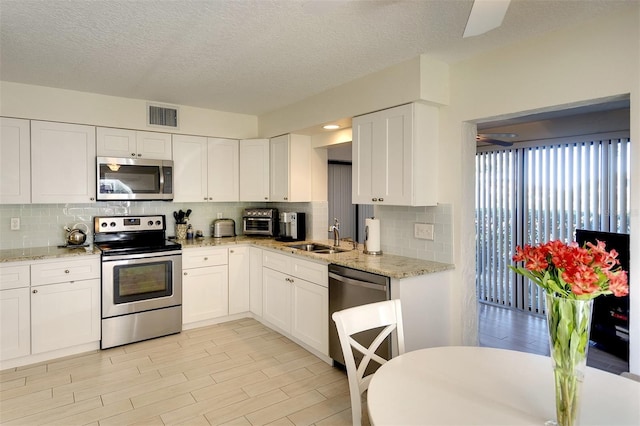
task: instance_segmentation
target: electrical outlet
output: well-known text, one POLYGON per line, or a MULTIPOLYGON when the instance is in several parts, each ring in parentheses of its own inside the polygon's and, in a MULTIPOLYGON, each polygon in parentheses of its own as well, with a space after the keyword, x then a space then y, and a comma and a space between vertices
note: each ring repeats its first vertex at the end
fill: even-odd
POLYGON ((20 218, 14 217, 15 218, 11 218, 10 227, 11 230, 20 230, 20 218))
POLYGON ((223 214, 220 212, 217 213, 217 218, 219 219, 223 218, 223 214))
POLYGON ((414 228, 414 237, 419 239, 434 240, 434 224, 415 223, 414 228))

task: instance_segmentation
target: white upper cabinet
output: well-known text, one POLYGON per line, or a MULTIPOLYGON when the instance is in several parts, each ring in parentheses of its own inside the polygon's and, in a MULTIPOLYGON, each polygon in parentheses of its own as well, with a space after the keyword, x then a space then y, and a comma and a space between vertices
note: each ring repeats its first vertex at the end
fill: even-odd
POLYGON ((31 202, 31 185, 30 178, 31 172, 30 161, 30 131, 29 120, 6 118, 0 118, 0 203, 5 204, 25 204, 31 202))
POLYGON ((352 199, 354 204, 374 204, 420 206, 437 205, 438 107, 417 103, 412 103, 353 118, 352 125, 353 134, 352 153, 353 166, 352 171, 352 199))
POLYGON ((31 121, 31 130, 32 203, 84 203, 95 202, 96 184, 96 134, 95 127, 91 126, 39 121, 31 121))
POLYGON ((310 136, 287 134, 270 139, 270 201, 303 202, 311 201, 311 140, 310 136))
POLYGON ((269 156, 270 148, 269 139, 246 139, 240 141, 240 201, 259 202, 269 201, 270 181, 269 169, 270 163, 269 156))
POLYGON ((174 187, 174 202, 200 202, 208 200, 207 174, 207 166, 208 162, 207 153, 207 140, 205 137, 181 135, 173 135, 174 187))
POLYGON ((239 201, 239 141, 234 139, 208 138, 208 184, 209 200, 219 202, 230 202, 239 201))
POLYGON ((100 156, 123 158, 131 157, 149 159, 172 160, 172 155, 171 134, 166 133, 139 131, 124 129, 99 127, 97 130, 97 155, 100 156))
POLYGON ((239 155, 238 140, 182 135, 173 135, 174 186, 174 202, 200 202, 205 201, 230 202, 239 200, 239 155))

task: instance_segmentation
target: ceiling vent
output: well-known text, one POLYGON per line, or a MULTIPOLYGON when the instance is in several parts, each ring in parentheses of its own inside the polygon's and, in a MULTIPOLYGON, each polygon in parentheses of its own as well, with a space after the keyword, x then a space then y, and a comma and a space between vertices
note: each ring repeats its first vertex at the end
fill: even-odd
POLYGON ((168 128, 178 129, 178 108, 173 106, 154 104, 147 104, 147 109, 148 125, 153 126, 170 127, 168 128))

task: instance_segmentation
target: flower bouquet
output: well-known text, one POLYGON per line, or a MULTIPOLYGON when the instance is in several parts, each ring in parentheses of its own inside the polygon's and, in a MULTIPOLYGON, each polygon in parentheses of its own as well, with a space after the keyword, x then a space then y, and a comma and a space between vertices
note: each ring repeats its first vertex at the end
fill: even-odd
POLYGON ((586 364, 593 299, 601 295, 613 294, 618 297, 627 295, 629 290, 627 272, 619 268, 618 253, 614 250, 606 251, 604 242, 598 241, 595 245, 589 242, 580 248, 577 243, 566 244, 560 241, 551 241, 537 246, 517 247, 513 260, 517 262, 523 262, 524 266, 509 266, 513 271, 530 279, 545 291, 548 328, 549 332, 550 352, 553 361, 556 396, 556 421, 551 423, 568 426, 577 424, 580 390, 586 364))

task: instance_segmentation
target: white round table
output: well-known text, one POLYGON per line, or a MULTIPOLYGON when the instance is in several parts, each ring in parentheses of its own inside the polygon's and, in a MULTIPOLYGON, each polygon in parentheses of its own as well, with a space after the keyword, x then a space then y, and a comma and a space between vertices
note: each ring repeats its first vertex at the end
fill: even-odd
MULTIPOLYGON (((369 417, 373 425, 544 425, 545 421, 555 419, 555 401, 552 365, 549 357, 507 350, 481 347, 439 347, 408 352, 389 361, 376 372, 370 383, 367 398, 369 417)), ((583 388, 580 421, 580 425, 640 425, 640 383, 623 377, 592 368, 587 367, 583 388)))

